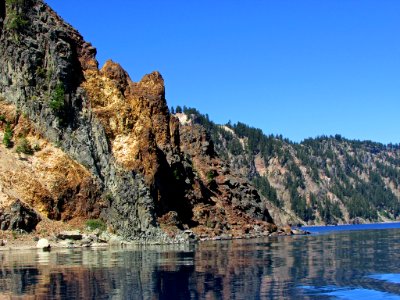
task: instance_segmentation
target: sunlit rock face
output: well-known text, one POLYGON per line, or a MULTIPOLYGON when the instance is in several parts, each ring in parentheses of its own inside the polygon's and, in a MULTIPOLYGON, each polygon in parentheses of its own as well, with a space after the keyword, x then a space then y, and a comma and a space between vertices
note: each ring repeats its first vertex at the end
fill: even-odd
MULTIPOLYGON (((14 132, 25 130, 24 136, 31 142, 36 138, 43 144, 43 149, 37 151, 27 160, 32 160, 32 166, 20 166, 27 174, 25 181, 32 180, 32 185, 23 185, 18 191, 18 198, 49 218, 67 220, 79 218, 100 217, 107 221, 109 229, 129 239, 159 240, 163 242, 176 241, 175 237, 184 229, 190 229, 205 237, 223 234, 241 235, 255 233, 267 233, 274 229, 268 212, 255 189, 244 179, 239 179, 229 172, 229 166, 216 155, 213 146, 204 130, 195 126, 180 126, 178 119, 170 115, 166 101, 164 81, 160 73, 156 72, 146 75, 138 82, 133 82, 126 71, 118 64, 110 60, 99 70, 95 56, 97 50, 41 0, 25 0, 5 5, 4 22, 0 27, 0 94, 2 107, 8 107, 7 118, 1 125, 3 134, 9 121, 14 132), (46 168, 42 167, 48 163, 46 156, 52 163, 46 168), (59 174, 66 175, 64 183, 59 174)), ((15 186, 0 191, 6 199, 15 197, 15 186)), ((1 154, 8 158, 14 155, 12 151, 4 150, 1 154)))

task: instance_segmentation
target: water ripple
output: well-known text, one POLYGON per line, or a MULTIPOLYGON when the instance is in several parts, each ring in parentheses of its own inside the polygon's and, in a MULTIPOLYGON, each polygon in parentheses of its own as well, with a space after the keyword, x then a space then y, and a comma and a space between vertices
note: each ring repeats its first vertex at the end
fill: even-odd
POLYGON ((321 287, 305 286, 300 286, 300 288, 305 290, 307 295, 312 295, 329 296, 334 297, 337 299, 349 300, 358 299, 373 299, 378 300, 382 299, 387 300, 400 300, 400 295, 370 289, 350 287, 325 286, 321 287))
POLYGON ((390 282, 388 283, 400 284, 400 274, 376 274, 368 276, 370 278, 383 281, 390 282))

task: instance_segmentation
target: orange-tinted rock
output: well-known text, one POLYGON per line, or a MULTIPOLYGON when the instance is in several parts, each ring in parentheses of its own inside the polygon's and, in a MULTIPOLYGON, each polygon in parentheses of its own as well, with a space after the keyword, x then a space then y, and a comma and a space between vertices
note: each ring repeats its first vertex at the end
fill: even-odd
POLYGON ((117 63, 113 62, 112 60, 108 60, 104 65, 101 70, 100 72, 106 77, 112 80, 115 84, 117 89, 123 94, 125 94, 125 92, 129 86, 131 82, 130 78, 126 71, 117 63))

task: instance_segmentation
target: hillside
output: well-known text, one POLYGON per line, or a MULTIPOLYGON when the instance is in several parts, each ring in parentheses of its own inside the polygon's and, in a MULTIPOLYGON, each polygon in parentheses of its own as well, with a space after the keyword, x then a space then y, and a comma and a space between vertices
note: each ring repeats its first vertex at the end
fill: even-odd
POLYGON ((265 135, 261 130, 239 122, 235 124, 218 125, 209 120, 208 116, 200 114, 195 108, 177 108, 178 114, 189 123, 200 124, 206 128, 213 141, 218 154, 228 161, 235 172, 251 180, 265 198, 284 211, 280 213, 288 222, 306 224, 334 224, 398 220, 400 215, 400 145, 385 145, 369 141, 348 140, 338 135, 306 139, 300 143, 294 143, 280 136, 265 135))

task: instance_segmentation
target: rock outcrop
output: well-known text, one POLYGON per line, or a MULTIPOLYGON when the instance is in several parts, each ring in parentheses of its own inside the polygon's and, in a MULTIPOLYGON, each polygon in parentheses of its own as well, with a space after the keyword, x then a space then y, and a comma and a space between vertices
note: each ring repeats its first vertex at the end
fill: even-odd
POLYGON ((229 165, 218 157, 214 149, 213 144, 204 128, 195 124, 181 126, 180 137, 183 152, 189 156, 192 170, 196 170, 191 178, 194 188, 190 189, 185 189, 186 194, 185 198, 190 200, 193 207, 193 218, 199 225, 195 232, 199 234, 205 233, 216 232, 220 234, 228 232, 240 234, 251 232, 256 224, 259 231, 269 231, 265 224, 272 223, 272 219, 269 214, 263 201, 255 188, 246 180, 237 176, 231 172, 229 165))
MULTIPOLYGON (((267 210, 257 191, 246 180, 238 178, 229 172, 229 166, 216 155, 209 138, 201 128, 180 125, 178 119, 170 114, 166 103, 164 81, 158 71, 144 76, 140 82, 133 82, 125 70, 116 63, 109 61, 100 69, 95 58, 96 50, 91 44, 86 42, 78 32, 65 22, 41 0, 22 0, 13 2, 0 1, 5 8, 4 23, 0 24, 0 103, 2 107, 13 106, 17 120, 7 115, 1 125, 4 133, 10 124, 15 132, 20 124, 21 114, 34 132, 46 143, 54 145, 68 157, 63 165, 68 169, 74 166, 77 171, 71 178, 76 178, 83 174, 79 183, 72 179, 64 185, 58 185, 62 198, 55 196, 54 189, 48 187, 47 204, 40 207, 40 212, 50 218, 68 220, 72 218, 99 217, 107 221, 110 230, 130 240, 154 240, 171 241, 185 229, 191 228, 195 232, 206 237, 222 234, 241 235, 256 232, 267 233, 275 228, 267 210)), ((32 193, 19 192, 26 197, 20 199, 35 208, 42 200, 33 200, 32 193)), ((39 178, 43 174, 52 174, 52 170, 37 170, 31 175, 39 178)), ((29 132, 21 135, 27 139, 33 136, 29 132)), ((5 196, 13 197, 10 192, 5 196)), ((15 190, 12 186, 7 191, 15 190)))
MULTIPOLYGON (((35 208, 43 217, 65 221, 78 217, 94 218, 99 215, 103 205, 101 199, 101 187, 98 180, 82 165, 72 159, 64 152, 44 139, 40 133, 29 120, 16 110, 14 105, 4 103, 4 101, 0 101, 0 111, 3 121, 0 121, 0 128, 4 128, 8 125, 13 135, 14 147, 8 149, 2 145, 0 149, 0 207, 5 206, 17 199, 21 199, 28 205, 35 208), (22 141, 26 144, 25 149, 21 149, 22 141)), ((4 135, 0 130, 0 139, 4 140, 4 135)))
POLYGON ((30 232, 35 229, 37 224, 41 221, 41 217, 32 209, 28 206, 20 201, 21 200, 16 200, 9 206, 0 210, 0 230, 21 230, 26 232, 30 232))

